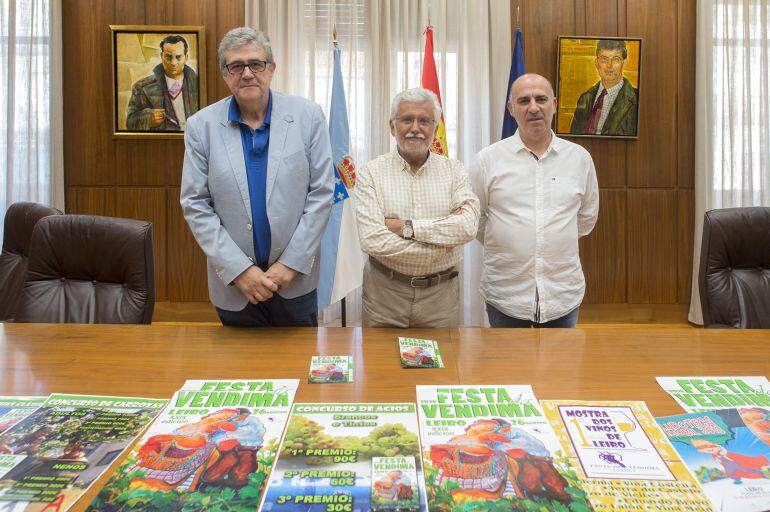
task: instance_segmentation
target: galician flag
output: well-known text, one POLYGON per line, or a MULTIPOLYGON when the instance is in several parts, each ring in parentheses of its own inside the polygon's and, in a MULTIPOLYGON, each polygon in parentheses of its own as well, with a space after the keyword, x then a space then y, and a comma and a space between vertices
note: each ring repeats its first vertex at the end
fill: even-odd
POLYGON ((434 153, 448 157, 448 147, 446 137, 446 131, 443 114, 443 105, 441 97, 437 72, 433 52, 434 52, 433 37, 433 26, 427 25, 424 32, 426 39, 424 57, 424 61, 421 80, 422 88, 427 89, 435 93, 442 107, 442 112, 437 132, 430 149, 434 153))
POLYGON ((322 239, 320 277, 317 293, 319 311, 339 301, 349 293, 362 285, 364 257, 360 247, 356 223, 354 199, 355 167, 349 152, 349 130, 345 96, 340 61, 340 49, 335 41, 334 46, 334 63, 329 125, 330 140, 335 171, 334 175, 335 183, 332 211, 328 225, 322 239))

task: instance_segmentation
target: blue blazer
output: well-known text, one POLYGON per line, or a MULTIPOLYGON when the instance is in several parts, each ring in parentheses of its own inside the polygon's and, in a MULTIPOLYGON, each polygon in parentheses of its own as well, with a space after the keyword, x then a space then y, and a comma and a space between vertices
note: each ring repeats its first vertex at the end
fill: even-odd
MULTIPOLYGON (((184 136, 185 150, 180 197, 180 203, 186 220, 196 240, 207 257, 209 294, 213 304, 222 309, 237 311, 243 309, 248 301, 238 288, 232 284, 234 279, 255 261, 250 200, 240 129, 237 123, 227 121, 231 96, 203 109, 188 119, 184 136)), ((299 273, 280 294, 283 298, 294 298, 310 292, 317 287, 319 276, 320 243, 330 215, 334 188, 332 158, 327 125, 321 107, 303 98, 273 92, 273 98, 268 155, 266 194, 267 213, 271 230, 271 248, 269 264, 279 261, 299 273)))

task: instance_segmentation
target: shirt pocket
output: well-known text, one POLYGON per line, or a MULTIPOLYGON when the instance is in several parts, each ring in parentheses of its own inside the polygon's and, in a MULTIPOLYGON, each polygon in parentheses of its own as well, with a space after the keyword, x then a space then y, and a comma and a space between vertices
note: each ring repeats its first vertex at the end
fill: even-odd
POLYGON ((549 179, 549 185, 550 205, 556 211, 563 211, 571 209, 579 204, 582 191, 579 187, 578 182, 574 177, 568 177, 554 176, 549 179))

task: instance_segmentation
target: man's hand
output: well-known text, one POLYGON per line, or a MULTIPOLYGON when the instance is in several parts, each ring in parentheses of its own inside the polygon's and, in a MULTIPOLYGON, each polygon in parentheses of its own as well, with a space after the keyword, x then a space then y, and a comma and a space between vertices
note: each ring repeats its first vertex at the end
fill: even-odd
POLYGON ((462 213, 462 209, 461 207, 457 207, 451 211, 451 215, 461 215, 462 213))
POLYGON ((386 218, 385 222, 387 229, 400 237, 404 236, 403 235, 403 229, 405 225, 405 221, 401 219, 393 218, 386 218))
POLYGON ((165 109, 153 109, 150 119, 150 126, 158 126, 164 123, 165 117, 165 109))
POLYGON ((279 289, 277 284, 270 279, 262 270, 257 267, 252 265, 234 279, 234 283, 241 291, 251 304, 256 304, 268 300, 273 296, 273 293, 279 289))
POLYGON ((297 274, 298 272, 277 261, 269 268, 265 274, 271 281, 277 285, 277 290, 285 289, 297 274))

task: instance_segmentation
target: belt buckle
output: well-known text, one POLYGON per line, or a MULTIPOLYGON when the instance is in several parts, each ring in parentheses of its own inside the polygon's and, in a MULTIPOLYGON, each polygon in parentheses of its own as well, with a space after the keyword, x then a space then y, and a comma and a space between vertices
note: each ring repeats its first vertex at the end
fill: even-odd
POLYGON ((427 282, 428 282, 425 277, 426 276, 413 276, 410 280, 410 286, 414 288, 420 288, 427 287, 427 282), (420 283, 416 284, 415 280, 420 281, 420 283))

